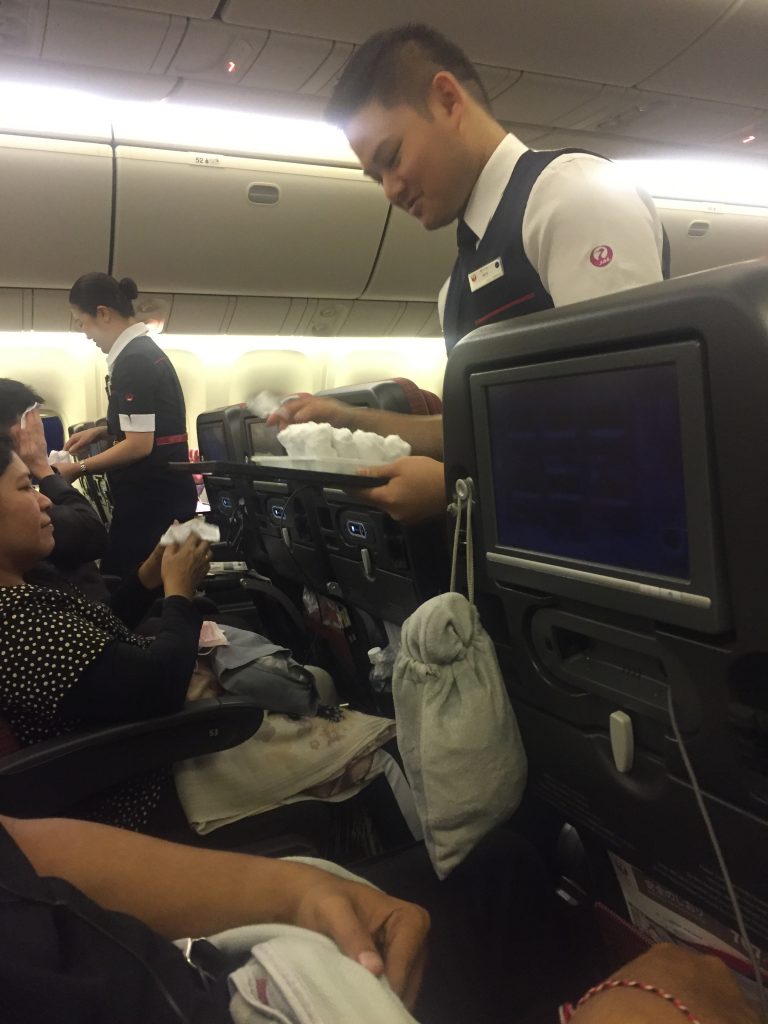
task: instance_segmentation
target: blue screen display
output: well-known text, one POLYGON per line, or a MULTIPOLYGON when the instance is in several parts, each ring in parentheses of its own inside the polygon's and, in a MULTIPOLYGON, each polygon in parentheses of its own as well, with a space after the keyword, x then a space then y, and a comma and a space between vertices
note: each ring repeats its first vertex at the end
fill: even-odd
POLYGON ((487 391, 498 540, 502 547, 595 565, 678 579, 689 579, 690 562, 676 365, 662 364, 492 384, 487 391))
POLYGON ((198 442, 202 460, 207 461, 228 461, 228 455, 224 432, 223 422, 214 421, 206 423, 197 423, 198 442))

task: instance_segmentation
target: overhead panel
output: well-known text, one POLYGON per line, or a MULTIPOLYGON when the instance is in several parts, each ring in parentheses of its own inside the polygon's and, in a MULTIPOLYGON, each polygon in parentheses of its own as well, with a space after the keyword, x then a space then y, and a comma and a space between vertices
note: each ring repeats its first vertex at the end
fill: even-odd
POLYGON ((420 300, 435 301, 440 288, 450 272, 456 254, 455 231, 450 227, 434 231, 426 231, 418 220, 393 207, 373 274, 364 294, 365 299, 420 300))
POLYGON ((180 293, 243 295, 310 295, 322 297, 357 298, 365 287, 377 253, 388 207, 374 184, 359 171, 184 152, 118 147, 116 151, 115 272, 135 277, 147 289, 180 293))
POLYGON ((261 52, 267 40, 268 32, 223 24, 219 22, 190 21, 183 38, 168 68, 168 73, 181 77, 232 85, 242 80, 261 52))
POLYGON ((286 297, 239 297, 236 301, 235 310, 226 331, 231 335, 264 335, 271 336, 279 334, 287 318, 291 305, 291 299, 286 297))
POLYGON ((165 327, 165 335, 179 334, 186 335, 202 334, 206 335, 221 333, 228 309, 229 300, 226 296, 210 295, 174 295, 170 314, 165 327))
POLYGON ((156 74, 90 67, 55 61, 32 61, 18 57, 3 57, 0 63, 0 78, 17 86, 42 86, 46 88, 85 91, 89 95, 79 97, 77 103, 68 103, 64 97, 57 97, 58 103, 39 104, 33 112, 31 106, 5 102, 0 106, 0 128, 19 126, 19 130, 93 139, 111 139, 110 120, 103 100, 107 98, 123 101, 155 101, 165 98, 175 86, 177 80, 156 74))
POLYGON ((68 290, 56 290, 35 288, 32 293, 32 329, 37 332, 66 332, 72 330, 72 320, 68 300, 68 290))
POLYGON ((525 72, 513 84, 494 100, 492 105, 495 115, 502 119, 535 124, 554 124, 558 117, 575 110, 599 94, 600 86, 594 83, 583 82, 525 72))
POLYGON ((21 288, 5 288, 0 288, 0 332, 16 332, 24 330, 28 326, 24 322, 23 309, 23 292, 21 288))
POLYGON ((5 243, 0 250, 0 281, 7 286, 69 288, 77 277, 89 270, 104 269, 108 266, 112 181, 112 151, 108 145, 6 136, 0 136, 0 193, 4 198, 0 205, 0 236, 5 243))
POLYGON ((768 6, 764 0, 743 0, 733 4, 726 15, 671 62, 666 63, 642 82, 643 86, 650 89, 768 109, 768 81, 766 77, 766 54, 768 50, 768 6))
MULTIPOLYGON (((464 4, 443 4, 440 8, 440 30, 461 45, 473 61, 500 67, 524 68, 538 73, 609 84, 632 85, 667 64, 709 28, 718 17, 730 7, 734 0, 694 0, 672 3, 667 0, 610 0, 590 0, 569 4, 559 0, 488 0, 470 13, 464 4)), ((351 43, 360 43, 382 27, 413 21, 435 22, 435 0, 389 0, 384 21, 380 5, 346 0, 258 0, 226 0, 221 15, 226 20, 321 38, 330 36, 351 43)))
POLYGON ((91 0, 91 2, 111 6, 142 10, 201 19, 212 18, 220 0, 91 0))
POLYGON ((476 69, 487 94, 492 100, 502 93, 521 77, 521 72, 504 67, 499 67, 477 64, 476 69))
POLYGON ((342 70, 352 53, 353 48, 351 44, 335 41, 329 55, 311 77, 305 82, 300 91, 304 93, 312 94, 326 97, 330 95, 335 84, 342 70))
POLYGON ((406 302, 401 315, 390 332, 390 336, 401 337, 413 337, 418 336, 420 332, 427 324, 434 311, 434 304, 425 302, 406 302))
POLYGON ((0 14, 0 54, 4 55, 8 54, 20 56, 39 56, 42 47, 48 4, 48 0, 4 0, 0 14))
POLYGON ((272 32, 255 62, 242 81, 243 85, 252 88, 269 90, 298 91, 315 73, 329 55, 333 45, 332 41, 272 32))
POLYGON ((428 319, 426 323, 419 332, 419 336, 424 337, 443 337, 442 328, 439 317, 437 304, 435 304, 431 315, 428 319))
POLYGON ((557 119, 556 124, 581 129, 596 129, 600 132, 686 144, 706 143, 722 137, 730 132, 739 131, 753 123, 760 115, 759 111, 730 104, 703 101, 639 90, 614 90, 602 90, 596 99, 565 117, 557 119))
POLYGON ((180 37, 185 24, 184 19, 145 11, 130 10, 79 0, 49 0, 49 11, 42 53, 44 59, 77 63, 91 66, 134 71, 150 72, 169 32, 180 37))
POLYGON ((355 302, 339 333, 342 337, 383 337, 388 335, 403 311, 404 303, 360 300, 355 302))
POLYGON ((692 156, 690 148, 685 148, 660 141, 651 143, 638 139, 629 138, 623 135, 613 135, 605 133, 556 128, 548 131, 536 139, 535 148, 539 150, 566 148, 581 148, 611 159, 632 158, 658 158, 664 156, 692 156))

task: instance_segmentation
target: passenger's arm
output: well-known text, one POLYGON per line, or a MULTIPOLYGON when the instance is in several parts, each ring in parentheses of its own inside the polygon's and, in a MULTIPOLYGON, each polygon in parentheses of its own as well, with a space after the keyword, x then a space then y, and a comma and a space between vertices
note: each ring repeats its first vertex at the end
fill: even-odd
POLYGON ((421 416, 357 407, 331 398, 308 396, 303 396, 283 402, 269 417, 268 424, 285 427, 293 423, 314 422, 326 422, 335 427, 346 427, 352 430, 360 429, 384 436, 396 434, 411 445, 413 454, 428 456, 435 459, 442 459, 443 448, 442 425, 442 415, 421 416))
POLYGON ((150 647, 141 647, 121 641, 111 642, 84 672, 62 701, 61 713, 88 721, 122 721, 171 713, 182 708, 197 655, 202 616, 191 600, 210 565, 210 545, 194 534, 183 544, 155 550, 139 569, 139 579, 148 593, 162 580, 165 596, 160 624, 150 647))
POLYGON ((167 938, 208 935, 237 926, 270 922, 288 923, 314 930, 332 938, 344 953, 378 975, 384 971, 396 992, 411 1006, 417 994, 423 968, 428 916, 421 908, 390 897, 370 887, 341 879, 316 868, 276 859, 189 848, 103 825, 64 819, 24 820, 1 818, 3 824, 40 875, 62 877, 103 907, 133 915, 167 938))
POLYGON ((115 722, 136 720, 174 713, 183 707, 198 651, 198 645, 203 616, 191 601, 184 597, 174 596, 163 601, 161 620, 149 647, 141 647, 122 641, 112 641, 82 674, 63 699, 60 708, 62 715, 88 722, 115 722))
POLYGON ((376 506, 396 520, 406 525, 413 525, 445 514, 447 505, 443 463, 427 457, 412 456, 403 458, 383 466, 373 466, 360 471, 362 476, 389 476, 386 484, 371 488, 350 489, 350 493, 376 506))
POLYGON ((51 562, 58 567, 68 569, 102 557, 106 552, 108 545, 108 533, 101 520, 87 499, 58 473, 53 473, 39 480, 39 490, 54 503, 48 511, 54 527, 55 546, 50 558, 51 562))
MULTIPOLYGON (((759 1024, 757 1016, 748 1005, 728 968, 717 957, 700 955, 670 944, 659 944, 615 973, 612 977, 637 981, 654 986, 672 995, 686 1006, 694 1016, 707 1024, 759 1024)), ((655 994, 634 989, 620 988, 602 992, 588 999, 572 1017, 573 1024, 680 1024, 685 1019, 679 1010, 655 994)))

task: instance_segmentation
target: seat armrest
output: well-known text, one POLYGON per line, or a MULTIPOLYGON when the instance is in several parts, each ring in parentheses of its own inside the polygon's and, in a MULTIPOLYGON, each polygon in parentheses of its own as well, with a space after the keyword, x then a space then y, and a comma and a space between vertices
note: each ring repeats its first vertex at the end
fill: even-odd
POLYGON ((246 697, 227 696, 193 702, 174 714, 133 722, 100 726, 48 740, 0 758, 0 812, 25 817, 55 815, 115 784, 184 759, 232 747, 246 740, 259 729, 264 712, 246 697))

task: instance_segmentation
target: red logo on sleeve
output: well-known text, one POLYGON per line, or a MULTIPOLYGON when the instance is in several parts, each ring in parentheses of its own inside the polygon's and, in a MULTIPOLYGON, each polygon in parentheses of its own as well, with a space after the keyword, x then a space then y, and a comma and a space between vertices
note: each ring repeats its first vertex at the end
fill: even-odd
POLYGON ((590 261, 593 266, 600 268, 608 265, 613 260, 613 251, 611 247, 606 245, 601 245, 594 248, 590 254, 590 261))
POLYGON ((125 401, 130 402, 134 401, 134 395, 131 393, 126 393, 124 396, 125 401))

